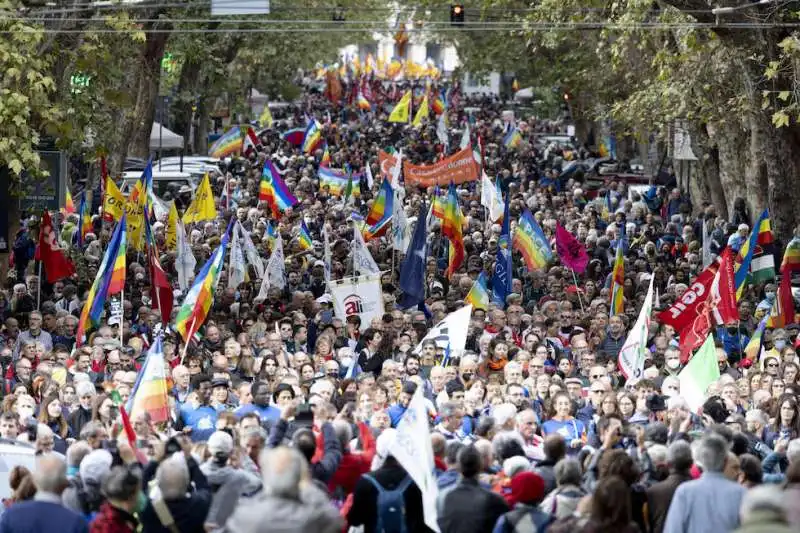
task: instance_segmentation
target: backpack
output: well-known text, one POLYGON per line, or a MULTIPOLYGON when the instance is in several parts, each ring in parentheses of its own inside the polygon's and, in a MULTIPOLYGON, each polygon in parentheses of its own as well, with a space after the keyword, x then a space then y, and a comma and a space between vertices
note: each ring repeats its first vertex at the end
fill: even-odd
POLYGON ((369 475, 362 476, 369 481, 378 491, 377 506, 377 518, 374 531, 377 533, 407 533, 404 494, 405 490, 409 487, 412 481, 410 477, 406 476, 394 490, 386 490, 374 478, 369 475))

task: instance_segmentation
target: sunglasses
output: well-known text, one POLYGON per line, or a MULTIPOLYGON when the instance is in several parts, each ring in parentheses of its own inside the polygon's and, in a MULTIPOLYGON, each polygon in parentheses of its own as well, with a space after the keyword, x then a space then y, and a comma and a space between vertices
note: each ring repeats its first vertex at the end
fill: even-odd
POLYGON ((777 368, 779 365, 776 363, 771 363, 766 365, 769 368, 777 368))

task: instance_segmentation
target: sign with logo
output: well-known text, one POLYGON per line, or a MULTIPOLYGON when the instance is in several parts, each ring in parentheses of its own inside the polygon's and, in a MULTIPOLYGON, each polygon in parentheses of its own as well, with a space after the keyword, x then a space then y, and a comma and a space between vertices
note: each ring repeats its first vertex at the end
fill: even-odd
POLYGON ((380 319, 384 313, 383 299, 380 279, 379 275, 366 275, 353 278, 348 278, 331 282, 330 287, 337 319, 346 320, 348 316, 357 315, 361 318, 361 330, 366 329, 374 317, 380 319))

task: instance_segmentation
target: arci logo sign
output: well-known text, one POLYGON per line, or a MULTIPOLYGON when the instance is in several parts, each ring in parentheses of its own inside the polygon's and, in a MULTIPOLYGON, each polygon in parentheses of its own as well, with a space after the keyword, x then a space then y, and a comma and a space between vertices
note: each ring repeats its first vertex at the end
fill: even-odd
POLYGON ((379 274, 375 275, 372 274, 331 282, 329 286, 337 318, 344 320, 348 317, 355 315, 359 316, 361 320, 361 329, 366 329, 374 318, 381 318, 384 312, 383 299, 379 274))

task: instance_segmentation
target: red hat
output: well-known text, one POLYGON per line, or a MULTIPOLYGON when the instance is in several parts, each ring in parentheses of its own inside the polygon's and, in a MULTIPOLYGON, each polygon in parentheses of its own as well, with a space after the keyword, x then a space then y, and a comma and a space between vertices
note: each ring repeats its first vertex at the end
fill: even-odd
POLYGON ((583 294, 584 290, 581 288, 573 284, 566 287, 566 292, 569 293, 578 293, 583 294))
POLYGON ((545 486, 543 478, 534 472, 526 471, 517 474, 511 479, 510 484, 511 493, 508 499, 510 505, 515 505, 516 503, 535 504, 539 503, 544 497, 545 486))

